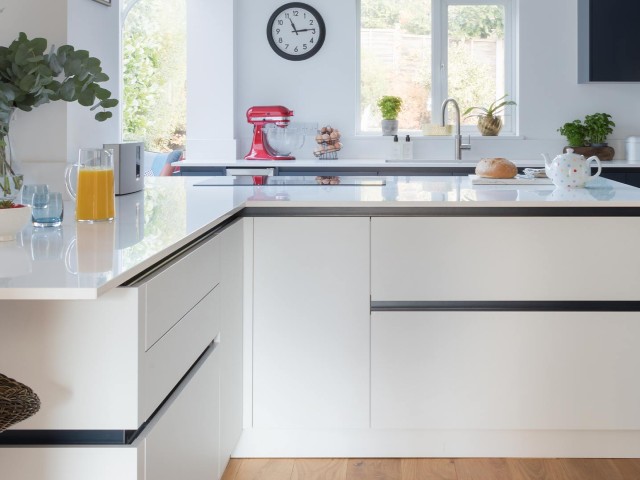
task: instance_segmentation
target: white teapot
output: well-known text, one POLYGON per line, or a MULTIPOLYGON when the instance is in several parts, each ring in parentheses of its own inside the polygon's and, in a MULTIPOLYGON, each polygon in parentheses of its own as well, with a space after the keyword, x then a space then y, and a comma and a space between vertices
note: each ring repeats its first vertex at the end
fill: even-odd
POLYGON ((556 156, 552 161, 547 154, 542 154, 545 161, 545 169, 547 177, 551 179, 556 186, 561 188, 584 187, 588 181, 599 176, 602 170, 600 161, 597 156, 593 156, 586 159, 581 155, 573 153, 573 149, 568 148, 567 153, 556 156), (596 174, 592 176, 590 165, 595 159, 598 167, 596 174))

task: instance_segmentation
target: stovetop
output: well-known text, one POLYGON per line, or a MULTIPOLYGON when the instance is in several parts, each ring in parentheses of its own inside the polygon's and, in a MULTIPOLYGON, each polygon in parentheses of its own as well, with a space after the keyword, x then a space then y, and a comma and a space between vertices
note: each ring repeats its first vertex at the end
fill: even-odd
POLYGON ((256 186, 260 185, 265 186, 382 186, 386 185, 386 179, 374 176, 368 177, 346 176, 257 176, 226 176, 214 176, 194 184, 196 186, 256 186))

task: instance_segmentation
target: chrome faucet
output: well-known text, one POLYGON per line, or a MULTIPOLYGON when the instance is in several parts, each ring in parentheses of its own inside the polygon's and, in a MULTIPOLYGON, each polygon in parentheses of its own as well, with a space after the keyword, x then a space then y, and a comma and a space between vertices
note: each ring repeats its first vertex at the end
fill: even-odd
POLYGON ((470 137, 469 135, 469 143, 466 144, 462 143, 461 128, 461 119, 459 106, 455 99, 451 98, 447 98, 442 105, 442 109, 441 122, 444 127, 446 123, 446 113, 448 104, 451 103, 454 107, 456 116, 455 119, 455 125, 456 129, 454 137, 454 154, 456 160, 462 160, 462 150, 471 150, 470 137))

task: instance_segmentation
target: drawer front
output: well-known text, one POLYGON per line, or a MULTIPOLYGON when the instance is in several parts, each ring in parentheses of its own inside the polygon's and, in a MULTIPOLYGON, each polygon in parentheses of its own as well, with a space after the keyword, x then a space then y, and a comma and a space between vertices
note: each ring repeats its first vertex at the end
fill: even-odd
POLYGON ((139 480, 174 480, 178 479, 199 480, 215 480, 219 478, 219 376, 220 372, 218 351, 214 350, 173 401, 165 410, 158 413, 159 419, 155 425, 150 425, 151 429, 144 441, 144 463, 145 474, 139 480))
POLYGON ((145 349, 149 349, 154 344, 172 327, 199 301, 220 282, 220 251, 218 238, 214 237, 184 254, 161 269, 150 278, 145 278, 143 286, 146 290, 145 315, 145 349))
POLYGON ((372 428, 423 429, 464 429, 635 430, 640 428, 640 388, 636 374, 640 368, 640 353, 637 348, 640 326, 636 313, 601 312, 394 312, 372 314, 371 350, 371 424, 372 428))
POLYGON ((165 335, 148 350, 141 353, 140 366, 141 371, 140 380, 140 414, 142 419, 147 419, 166 397, 211 342, 219 334, 221 326, 220 301, 220 288, 216 288, 207 295, 165 335))
POLYGON ((582 301, 599 300, 603 301, 636 300, 640 299, 640 256, 633 254, 640 240, 640 218, 630 217, 605 218, 601 217, 467 217, 463 218, 372 218, 372 301, 582 301))

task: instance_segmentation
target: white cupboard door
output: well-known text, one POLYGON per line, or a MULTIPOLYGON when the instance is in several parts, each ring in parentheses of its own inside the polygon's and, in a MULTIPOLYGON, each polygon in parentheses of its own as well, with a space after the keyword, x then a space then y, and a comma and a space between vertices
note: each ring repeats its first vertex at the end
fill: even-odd
POLYGON ((640 369, 640 354, 636 342, 640 335, 640 323, 637 313, 585 312, 373 312, 372 317, 372 427, 410 429, 488 429, 637 430, 640 426, 640 385, 637 380, 640 369))
POLYGON ((242 220, 227 228, 219 237, 222 253, 221 263, 222 281, 220 286, 222 301, 222 323, 219 348, 221 366, 220 379, 220 451, 221 471, 223 471, 242 433, 243 419, 243 287, 244 278, 243 271, 244 230, 243 225, 246 220, 242 220))
POLYGON ((369 423, 369 218, 317 218, 256 218, 254 222, 253 395, 253 428, 366 428, 369 423))
POLYGON ((178 479, 201 480, 217 480, 220 474, 219 461, 219 389, 220 359, 216 348, 207 359, 154 425, 150 425, 151 430, 145 441, 145 473, 144 480, 174 480, 178 479))
POLYGON ((598 218, 596 223, 592 217, 475 217, 453 218, 400 218, 372 218, 372 301, 492 301, 545 300, 552 301, 637 300, 640 289, 640 256, 628 253, 637 250, 640 217, 598 218), (611 246, 612 238, 616 239, 614 248, 606 248, 606 255, 597 255, 599 247, 611 246))

